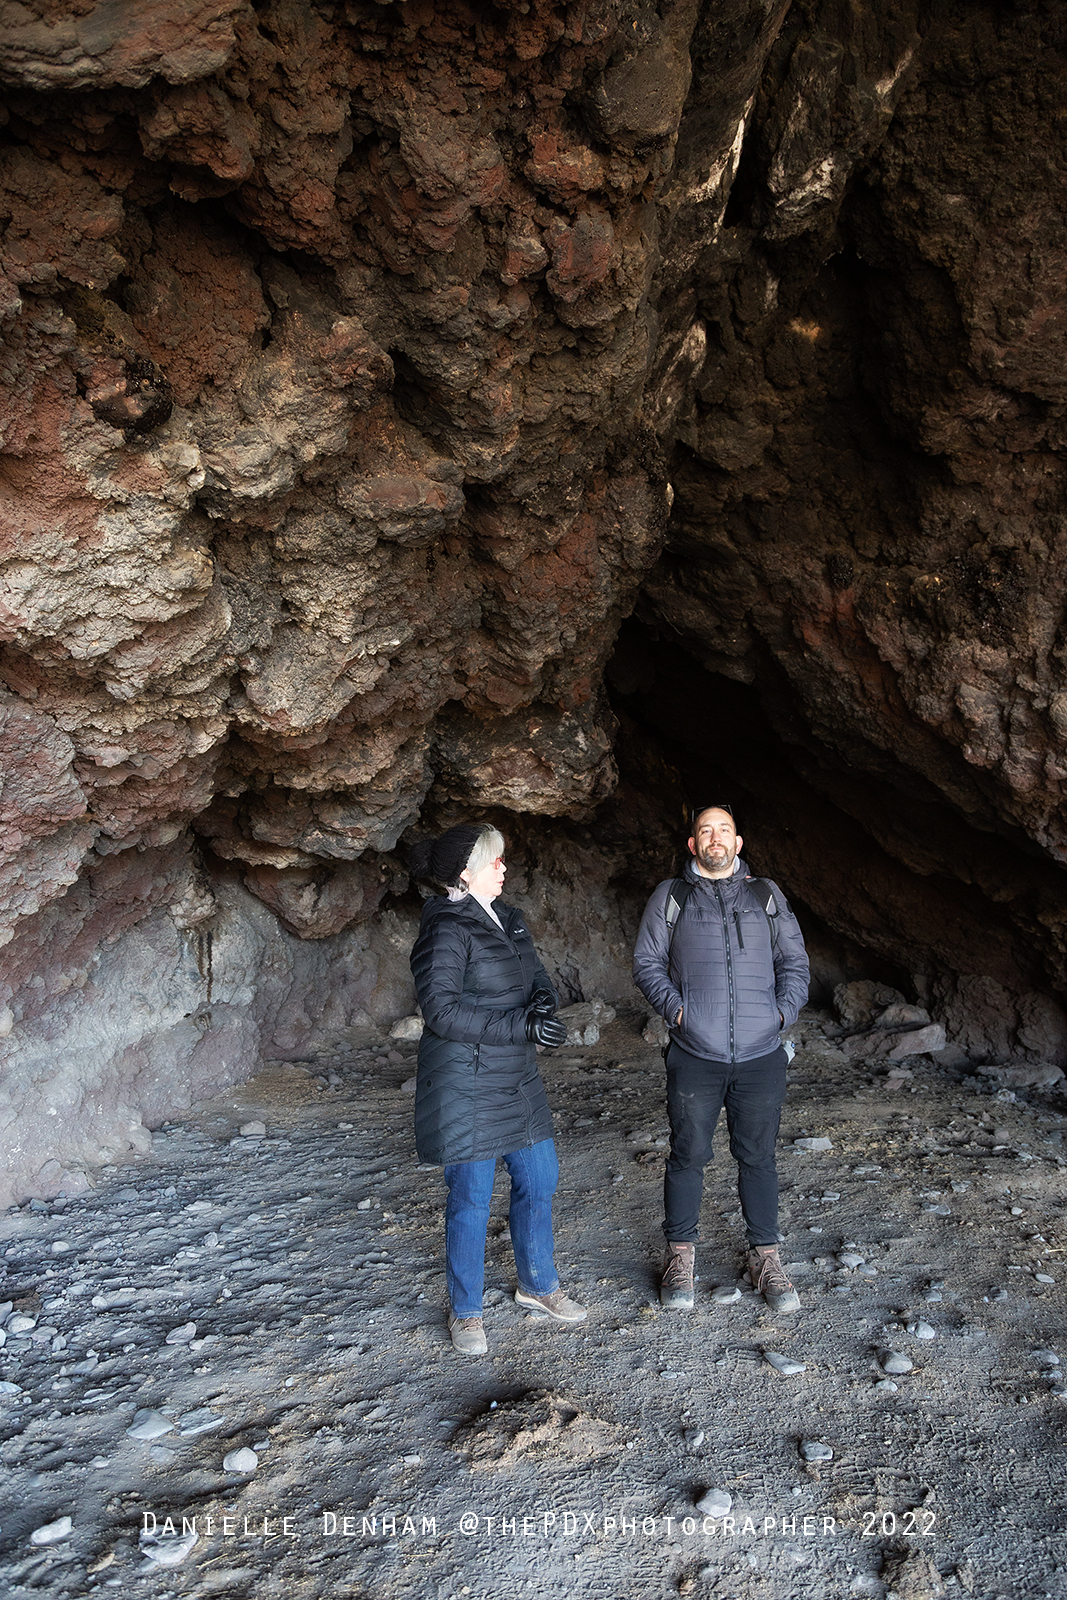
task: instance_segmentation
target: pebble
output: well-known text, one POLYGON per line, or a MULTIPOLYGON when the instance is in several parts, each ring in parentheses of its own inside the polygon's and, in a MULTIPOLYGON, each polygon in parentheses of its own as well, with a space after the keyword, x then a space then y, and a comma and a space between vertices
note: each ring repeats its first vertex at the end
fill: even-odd
POLYGON ((68 1514, 50 1523, 39 1527, 30 1534, 30 1542, 35 1545, 50 1545, 64 1539, 70 1535, 73 1526, 72 1519, 68 1514))
POLYGON ((924 1212, 934 1215, 941 1216, 948 1216, 952 1214, 950 1206, 942 1203, 928 1205, 923 1207, 924 1212))
POLYGON ((837 1260, 841 1266, 851 1269, 864 1265, 864 1258, 855 1252, 845 1251, 838 1254, 837 1260))
POLYGON ((189 1322, 172 1330, 166 1337, 165 1344, 170 1345, 180 1345, 187 1344, 195 1337, 197 1326, 195 1322, 189 1322))
POLYGON ((241 1447, 226 1454, 223 1459, 222 1466, 224 1471, 228 1473, 249 1474, 255 1472, 259 1464, 259 1458, 255 1451, 247 1447, 241 1447))
POLYGON ((806 1371, 806 1364, 778 1353, 764 1351, 764 1360, 782 1376, 792 1376, 806 1371))
POLYGON ((1060 1365, 1060 1357, 1053 1351, 1049 1349, 1038 1349, 1031 1352, 1032 1357, 1034 1361, 1041 1365, 1046 1366, 1056 1367, 1060 1365))
POLYGON ((712 1301, 717 1304, 723 1305, 736 1304, 741 1298, 741 1290, 735 1286, 723 1285, 713 1290, 711 1296, 712 1301))
POLYGON ((913 1371, 913 1363, 907 1356, 900 1352, 889 1350, 884 1353, 881 1360, 882 1370, 888 1374, 900 1375, 913 1371))
POLYGON ((37 1318, 21 1313, 17 1313, 9 1318, 7 1325, 7 1331, 10 1335, 14 1336, 29 1332, 37 1326, 37 1318))
POLYGON ((696 1452, 703 1444, 706 1437, 706 1432, 704 1428, 690 1428, 683 1431, 683 1438, 688 1450, 696 1452))
POLYGON ((361 1200, 357 1203, 356 1209, 359 1211, 365 1211, 371 1209, 372 1202, 369 1197, 361 1200))
POLYGON ((140 1536, 139 1545, 141 1551, 152 1563, 164 1566, 174 1566, 180 1564, 188 1555, 196 1544, 198 1536, 194 1533, 175 1535, 164 1535, 142 1532, 140 1536))
POLYGON ((803 1440, 800 1446, 800 1453, 803 1459, 808 1462, 823 1462, 832 1460, 834 1455, 833 1449, 821 1441, 803 1440))
POLYGON ((412 1076, 403 1081, 400 1086, 401 1092, 408 1094, 414 1094, 417 1089, 417 1076, 412 1076))
POLYGON ((907 1332, 919 1339, 926 1340, 931 1340, 937 1337, 935 1329, 925 1320, 920 1320, 907 1324, 907 1332))
POLYGON ((264 1137, 267 1132, 266 1126, 262 1121, 254 1120, 241 1125, 239 1132, 242 1137, 264 1137))
POLYGON ((720 1489, 709 1489, 695 1503, 696 1508, 702 1515, 714 1517, 723 1517, 729 1514, 733 1504, 732 1497, 727 1491, 720 1489))
POLYGON ((889 1378, 885 1378, 875 1383, 874 1387, 877 1391, 894 1393, 898 1392, 898 1385, 889 1378))
POLYGON ((833 1148, 831 1139, 826 1137, 806 1137, 793 1140, 794 1148, 811 1152, 824 1152, 829 1151, 833 1148))
POLYGON ((61 1239, 53 1241, 51 1248, 52 1252, 56 1254, 68 1253, 72 1248, 70 1242, 61 1239))
POLYGON ((926 1291, 923 1297, 927 1303, 941 1303, 943 1298, 941 1293, 937 1290, 930 1289, 926 1291))
POLYGON ((154 1439, 172 1430, 175 1424, 158 1411, 150 1409, 141 1409, 136 1412, 131 1426, 125 1430, 128 1437, 145 1441, 154 1439))
POLYGON ((1050 1275, 1043 1273, 1038 1273, 1034 1275, 1037 1282, 1045 1284, 1054 1284, 1056 1280, 1050 1275))
POLYGON ((209 1407, 205 1406, 181 1415, 177 1422, 183 1437, 191 1437, 223 1425, 226 1420, 225 1416, 214 1412, 209 1407))
POLYGON ((871 1277, 876 1276, 878 1269, 870 1263, 863 1262, 856 1270, 858 1276, 871 1277))

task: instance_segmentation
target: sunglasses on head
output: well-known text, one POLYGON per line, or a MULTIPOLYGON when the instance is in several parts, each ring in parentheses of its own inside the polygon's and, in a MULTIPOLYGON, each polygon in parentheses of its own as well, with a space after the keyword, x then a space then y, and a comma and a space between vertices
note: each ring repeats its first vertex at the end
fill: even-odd
POLYGON ((706 812, 713 809, 722 811, 728 814, 733 822, 734 816, 731 805, 719 802, 713 802, 696 807, 691 810, 691 827, 695 830, 698 818, 706 812))

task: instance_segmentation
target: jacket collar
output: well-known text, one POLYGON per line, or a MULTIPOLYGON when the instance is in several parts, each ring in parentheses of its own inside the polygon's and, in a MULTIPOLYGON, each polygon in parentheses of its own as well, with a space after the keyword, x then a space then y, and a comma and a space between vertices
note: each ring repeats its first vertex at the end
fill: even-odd
POLYGON ((691 856, 686 864, 684 877, 708 893, 714 893, 717 887, 722 893, 733 896, 749 876, 749 870, 746 862, 739 856, 735 859, 734 870, 731 876, 725 879, 714 880, 706 878, 698 870, 694 860, 691 856))

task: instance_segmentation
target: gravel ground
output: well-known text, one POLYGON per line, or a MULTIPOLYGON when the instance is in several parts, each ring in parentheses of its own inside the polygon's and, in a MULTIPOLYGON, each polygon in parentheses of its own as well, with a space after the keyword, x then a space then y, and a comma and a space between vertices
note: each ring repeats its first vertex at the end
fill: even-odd
POLYGON ((587 1323, 567 1329, 516 1307, 501 1167, 488 1250, 485 1359, 456 1357, 445 1333, 441 1173, 415 1166, 411 1137, 413 1048, 345 1045, 320 1060, 271 1070, 156 1133, 151 1154, 105 1172, 91 1195, 8 1211, 0 1221, 6 1328, 0 1419, 5 1481, 0 1577, 10 1597, 106 1594, 367 1597, 710 1595, 717 1600, 836 1600, 842 1596, 1065 1596, 1063 1515, 1065 1383, 1062 1103, 1052 1092, 991 1093, 980 1079, 920 1057, 892 1087, 876 1065, 847 1060, 824 1035, 829 1016, 805 1013, 781 1139, 783 1253, 803 1299, 800 1313, 776 1319, 739 1279, 742 1241, 732 1162, 723 1147, 708 1170, 696 1309, 662 1313, 655 1294, 665 1122, 662 1062, 628 1017, 611 1024, 597 1046, 542 1058, 562 1161, 556 1252, 564 1287, 591 1308, 587 1323), (912 1369, 887 1380, 886 1351, 905 1355, 912 1369), (803 1369, 783 1377, 766 1355, 784 1355, 803 1369), (830 1151, 796 1149, 803 1137, 830 1139, 830 1151))

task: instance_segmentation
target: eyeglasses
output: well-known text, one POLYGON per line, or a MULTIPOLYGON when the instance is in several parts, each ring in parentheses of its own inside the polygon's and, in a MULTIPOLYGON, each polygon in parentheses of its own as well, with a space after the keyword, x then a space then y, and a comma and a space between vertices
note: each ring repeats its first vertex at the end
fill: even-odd
POLYGON ((719 802, 713 802, 696 807, 691 810, 691 827, 695 830, 699 817, 709 810, 719 810, 728 814, 734 822, 734 814, 731 805, 719 802))

